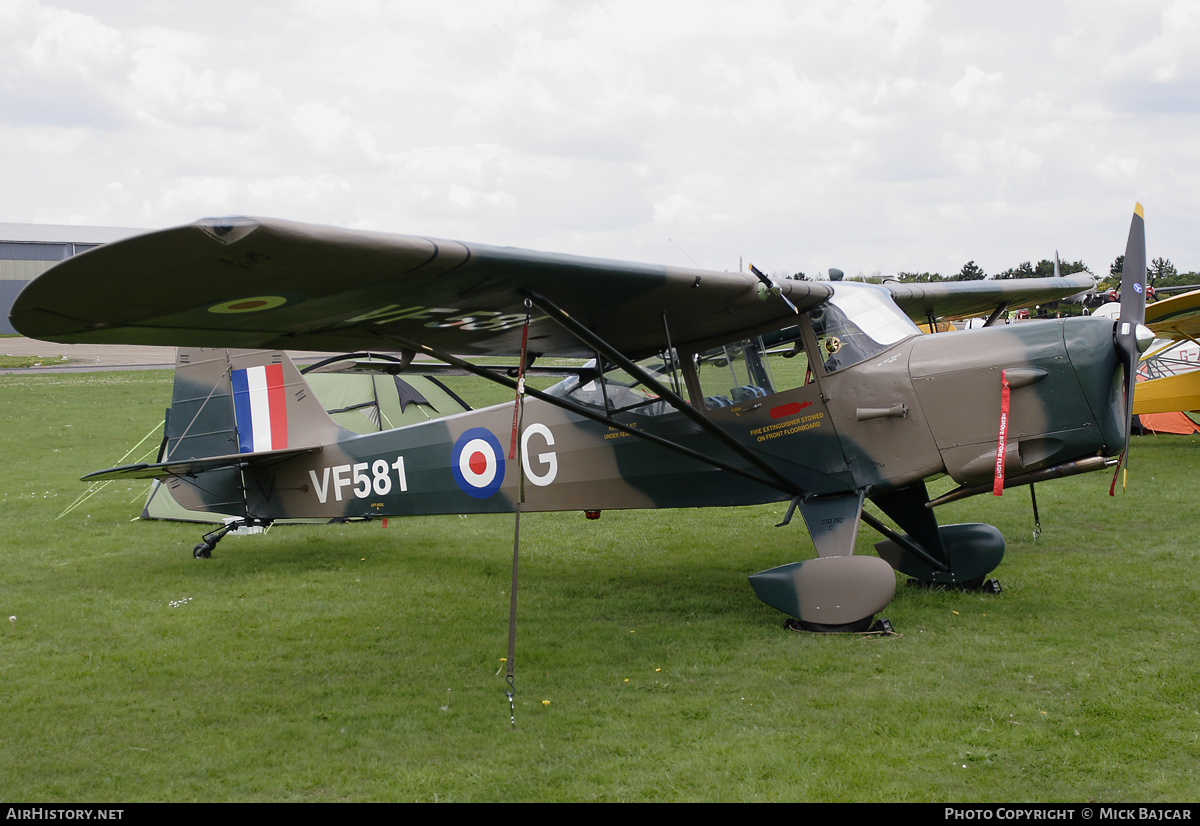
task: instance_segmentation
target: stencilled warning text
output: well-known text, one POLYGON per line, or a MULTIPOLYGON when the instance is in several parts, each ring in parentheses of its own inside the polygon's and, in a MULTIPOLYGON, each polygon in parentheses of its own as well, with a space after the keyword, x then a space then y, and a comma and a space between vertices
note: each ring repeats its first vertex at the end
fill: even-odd
POLYGON ((752 430, 749 434, 755 437, 757 442, 763 442, 784 436, 798 433, 820 427, 824 416, 823 411, 797 418, 793 418, 752 430))

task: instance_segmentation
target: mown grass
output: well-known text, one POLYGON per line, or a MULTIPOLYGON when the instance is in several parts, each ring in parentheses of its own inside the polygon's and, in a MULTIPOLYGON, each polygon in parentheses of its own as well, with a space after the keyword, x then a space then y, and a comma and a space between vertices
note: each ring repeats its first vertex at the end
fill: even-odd
POLYGON ((48 358, 37 356, 16 356, 0 354, 0 369, 18 369, 34 367, 40 367, 47 363, 59 364, 68 361, 66 356, 48 358))
MULTIPOLYGON (((506 652, 512 517, 448 516, 359 525, 278 527, 265 536, 226 538, 209 561, 191 560, 198 526, 129 521, 141 508, 141 487, 113 485, 62 519, 54 519, 82 490, 79 474, 114 463, 160 419, 169 397, 170 373, 0 376, 0 410, 4 415, 0 494, 4 562, 0 577, 0 796, 12 800, 442 800, 1162 801, 1195 799, 1200 741, 1195 525, 1190 517, 1200 465, 1195 441, 1187 437, 1137 439, 1130 492, 1110 499, 1102 473, 1039 486, 1044 535, 1033 543, 1027 490, 957 503, 939 512, 943 521, 992 521, 1009 539, 1000 596, 900 588, 886 612, 902 637, 795 635, 749 592, 746 574, 813 554, 799 524, 775 530, 783 506, 703 511, 607 512, 595 523, 573 513, 523 516, 515 729, 511 729, 500 660, 506 652)), ((875 539, 862 530, 861 552, 875 539)))

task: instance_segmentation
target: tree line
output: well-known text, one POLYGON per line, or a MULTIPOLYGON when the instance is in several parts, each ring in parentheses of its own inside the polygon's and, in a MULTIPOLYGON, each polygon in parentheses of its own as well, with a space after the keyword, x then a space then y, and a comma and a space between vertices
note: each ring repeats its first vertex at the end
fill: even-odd
MULTIPOLYGON (((1169 259, 1160 257, 1154 259, 1147 268, 1147 282, 1157 288, 1191 285, 1200 285, 1200 273, 1194 272, 1179 273, 1169 259)), ((894 278, 902 283, 983 280, 990 276, 972 260, 963 265, 958 273, 946 276, 939 273, 923 272, 898 272, 894 278)), ((991 276, 994 280, 1053 277, 1054 273, 1054 261, 1043 259, 1034 264, 1029 260, 991 276)), ((1110 265, 1109 274, 1099 282, 1100 289, 1116 289, 1119 285, 1124 259, 1123 253, 1110 265)), ((1070 261, 1060 260, 1059 270, 1061 275, 1083 273, 1094 274, 1082 260, 1070 261)), ((884 277, 878 273, 867 276, 860 274, 848 280, 883 281, 884 277)), ((802 271, 784 277, 796 280, 812 280, 802 271)))

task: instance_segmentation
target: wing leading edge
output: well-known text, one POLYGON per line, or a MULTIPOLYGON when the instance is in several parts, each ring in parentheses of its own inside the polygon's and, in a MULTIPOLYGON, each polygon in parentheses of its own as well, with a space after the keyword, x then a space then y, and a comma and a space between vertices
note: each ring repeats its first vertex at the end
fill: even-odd
POLYGON ((1200 335, 1200 289, 1150 303, 1146 308, 1145 324, 1159 337, 1179 341, 1190 340, 1195 341, 1200 335))
MULTIPOLYGON (((796 313, 752 275, 589 258, 418 237, 356 231, 270 219, 220 218, 155 232, 100 247, 62 262, 29 284, 15 302, 10 317, 15 328, 31 337, 50 341, 340 351, 402 350, 408 341, 464 356, 518 354, 529 293, 544 296, 616 349, 635 358, 664 349, 665 343, 695 348, 790 325, 796 313)), ((1090 278, 887 285, 893 299, 913 319, 986 313, 1003 302, 1014 308, 1064 297, 1091 287, 1090 278)), ((589 357, 595 354, 581 340, 533 309, 528 349, 542 355, 589 357)), ((778 287, 800 313, 828 301, 836 287, 826 282, 783 281, 778 287)))
MULTIPOLYGON (((28 336, 55 341, 248 347, 341 351, 396 349, 392 336, 463 355, 519 353, 529 291, 543 295, 623 352, 637 355, 663 349, 664 313, 672 342, 682 345, 778 327, 795 315, 785 302, 761 289, 755 276, 560 255, 407 236, 376 234, 267 219, 208 219, 107 245, 60 263, 25 288, 10 313, 14 325, 28 336)), ((534 310, 529 349, 542 354, 589 357, 594 353, 534 310)), ((801 311, 822 304, 832 293, 830 285, 788 281, 781 289, 801 311)))
POLYGON ((916 321, 924 321, 931 315, 937 318, 958 318, 989 313, 1002 304, 1012 310, 1066 298, 1093 288, 1095 283, 1092 277, 1081 274, 1052 278, 936 282, 928 283, 890 283, 886 285, 894 300, 909 317, 916 321))

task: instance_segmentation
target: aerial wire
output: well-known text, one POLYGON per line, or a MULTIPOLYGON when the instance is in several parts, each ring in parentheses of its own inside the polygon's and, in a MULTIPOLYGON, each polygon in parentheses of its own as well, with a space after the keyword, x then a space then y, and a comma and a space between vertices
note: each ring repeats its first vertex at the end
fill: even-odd
POLYGON ((512 575, 511 582, 508 648, 506 664, 506 695, 510 708, 510 724, 515 730, 515 657, 520 521, 521 508, 524 501, 524 491, 520 431, 523 414, 523 400, 525 392, 525 375, 529 326, 531 321, 532 302, 526 297, 525 302, 526 315, 522 335, 521 349, 513 416, 513 423, 508 460, 516 460, 518 500, 514 503, 514 529, 512 575))
MULTIPOLYGON (((88 489, 81 494, 57 516, 56 520, 61 518, 104 488, 110 480, 91 484, 88 489)), ((164 424, 158 423, 116 463, 118 467, 127 459, 149 438, 161 428, 164 424)))
POLYGON ((699 269, 705 269, 698 262, 670 238, 668 236, 668 242, 672 244, 699 269))

